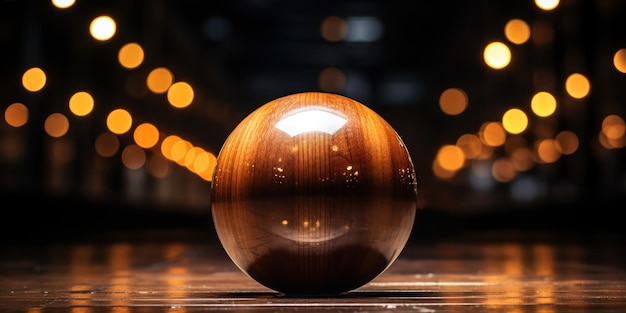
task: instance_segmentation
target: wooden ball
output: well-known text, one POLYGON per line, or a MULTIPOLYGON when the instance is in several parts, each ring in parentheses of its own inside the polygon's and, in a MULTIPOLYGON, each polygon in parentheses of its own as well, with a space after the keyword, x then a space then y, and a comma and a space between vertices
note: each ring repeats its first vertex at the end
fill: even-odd
POLYGON ((410 235, 414 222, 417 204, 417 183, 413 165, 406 147, 396 132, 383 118, 361 103, 340 95, 317 92, 306 92, 278 98, 258 108, 241 121, 227 138, 218 156, 211 187, 212 217, 219 240, 232 261, 246 274, 264 286, 287 295, 331 295, 350 291, 366 284, 386 270, 402 251, 410 235))

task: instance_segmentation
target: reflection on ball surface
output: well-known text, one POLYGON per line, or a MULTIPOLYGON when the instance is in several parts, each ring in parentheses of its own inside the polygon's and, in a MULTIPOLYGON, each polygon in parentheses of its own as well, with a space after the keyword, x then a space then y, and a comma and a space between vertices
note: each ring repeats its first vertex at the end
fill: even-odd
POLYGON ((244 119, 227 138, 218 156, 211 188, 212 215, 218 237, 229 257, 246 274, 268 288, 290 295, 329 295, 343 293, 363 286, 388 268, 404 248, 413 227, 417 203, 417 183, 411 158, 403 142, 396 132, 383 118, 361 103, 340 95, 316 92, 306 92, 278 98, 258 108, 244 119))

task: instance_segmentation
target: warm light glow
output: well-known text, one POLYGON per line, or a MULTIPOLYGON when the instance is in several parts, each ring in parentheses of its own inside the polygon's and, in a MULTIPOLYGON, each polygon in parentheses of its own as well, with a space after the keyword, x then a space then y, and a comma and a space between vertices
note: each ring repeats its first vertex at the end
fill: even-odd
POLYGON ((207 181, 212 181, 212 179, 217 160, 216 155, 212 153, 207 151, 205 154, 208 160, 208 164, 205 171, 200 172, 198 175, 207 181))
MULTIPOLYGON (((487 160, 492 158, 495 150, 496 149, 492 146, 491 146, 484 144, 483 139, 481 139, 482 146, 481 147, 480 154, 473 159, 480 160, 487 160)), ((479 133, 479 139, 483 137, 479 133)))
POLYGON ((109 113, 106 120, 106 124, 109 130, 110 131, 115 134, 123 134, 127 132, 131 128, 132 124, 132 118, 129 112, 124 109, 115 109, 109 113))
MULTIPOLYGON (((161 143, 160 150, 165 160, 173 161, 179 165, 185 167, 190 171, 206 181, 211 181, 212 179, 213 171, 216 164, 216 156, 212 153, 207 151, 202 148, 192 145, 190 141, 185 140, 178 136, 174 135, 166 136, 161 143)), ((169 170, 169 166, 165 167, 159 163, 156 163, 154 171, 153 176, 160 175, 166 175, 169 170)), ((162 161, 156 160, 154 162, 160 162, 162 161)))
POLYGON ((519 147, 513 151, 510 155, 510 159, 512 163, 513 167, 516 171, 521 172, 529 170, 533 167, 535 163, 533 159, 532 151, 525 147, 519 147))
POLYGON ((170 170, 170 163, 167 159, 162 156, 158 154, 154 154, 147 160, 146 165, 146 169, 148 173, 152 176, 156 178, 164 178, 169 174, 170 170))
POLYGON ((525 112, 517 108, 513 108, 508 110, 503 114, 502 121, 502 125, 504 129, 508 132, 512 134, 518 134, 526 130, 528 123, 528 118, 525 112))
POLYGON ((558 144, 556 147, 559 152, 565 155, 570 155, 577 151, 579 146, 579 141, 578 137, 574 132, 570 131, 561 131, 555 136, 555 140, 558 144))
POLYGON ((115 35, 116 31, 116 24, 114 20, 109 16, 100 16, 91 21, 90 28, 90 32, 93 38, 100 41, 105 41, 111 39, 115 35))
POLYGON ((77 116, 85 116, 92 112, 94 105, 94 100, 92 96, 88 93, 83 91, 81 91, 74 94, 70 97, 69 104, 69 108, 72 113, 77 116))
POLYGON ((578 73, 574 73, 569 76, 566 80, 565 87, 567 92, 570 96, 574 98, 579 99, 586 97, 589 93, 591 88, 589 80, 583 75, 578 73))
POLYGON ((547 92, 542 91, 537 93, 532 97, 531 102, 531 108, 534 114, 540 117, 546 117, 552 115, 556 110, 557 105, 556 98, 551 94, 547 92))
POLYGON ((73 160, 76 155, 76 146, 74 141, 66 138, 58 138, 50 143, 48 154, 50 158, 51 163, 58 165, 66 164, 73 160))
POLYGON ((520 135, 512 135, 507 138, 507 139, 504 145, 504 149, 505 153, 509 154, 509 155, 513 153, 516 149, 521 148, 526 148, 528 147, 528 143, 524 136, 520 135))
POLYGON ((538 46, 546 46, 550 44, 554 41, 555 33, 554 25, 544 20, 535 20, 532 25, 531 38, 534 44, 538 46))
POLYGON ((517 174, 511 160, 507 158, 498 158, 493 162, 491 172, 492 175, 495 180, 502 183, 509 182, 515 178, 517 174))
POLYGON ((185 166, 185 158, 187 154, 187 151, 193 147, 193 145, 189 142, 185 140, 181 139, 181 140, 175 142, 171 147, 170 155, 171 155, 173 161, 177 163, 177 164, 181 166, 185 166))
POLYGON ((626 130, 626 126, 624 121, 619 115, 612 114, 605 117, 602 122, 602 132, 607 138, 612 139, 617 139, 624 136, 626 130))
POLYGON ((332 135, 344 125, 347 121, 346 119, 338 115, 325 111, 313 109, 295 113, 287 116, 278 121, 274 126, 292 137, 309 132, 319 131, 332 135))
POLYGON ((191 146, 187 151, 182 162, 185 167, 192 172, 196 172, 194 165, 196 157, 202 154, 205 151, 201 148, 196 146, 191 146))
POLYGON ((456 171, 463 167, 465 160, 465 156, 462 149, 455 145, 443 145, 438 151, 436 156, 436 160, 443 169, 450 171, 456 171))
POLYGON ((479 137, 484 144, 488 146, 495 147, 501 146, 505 143, 506 137, 506 132, 501 123, 497 122, 487 122, 482 125, 479 133, 479 137))
POLYGON ((471 159, 475 158, 480 155, 482 148, 482 143, 477 135, 471 134, 465 134, 460 136, 457 140, 456 145, 462 150, 464 155, 466 159, 471 159))
POLYGON ((172 84, 168 90, 167 95, 168 102, 175 108, 184 108, 190 105, 194 98, 194 92, 192 87, 188 83, 184 82, 177 82, 172 84))
POLYGON ((68 132, 69 128, 69 121, 66 116, 60 113, 52 113, 45 119, 44 126, 45 131, 49 136, 57 138, 64 136, 68 132))
POLYGON ((194 156, 193 164, 190 165, 191 168, 193 168, 195 173, 198 174, 205 172, 207 172, 211 163, 210 157, 208 156, 212 155, 203 149, 199 148, 195 157, 194 156))
POLYGON ((97 137, 95 141, 95 149, 97 153, 101 156, 106 157, 110 157, 114 155, 119 150, 120 144, 118 137, 112 133, 108 132, 104 132, 97 137))
POLYGON ((29 113, 28 109, 24 104, 20 103, 13 103, 6 108, 4 114, 4 118, 7 123, 11 126, 16 127, 21 127, 27 123, 29 117, 29 113))
POLYGON ((605 146, 609 149, 618 149, 626 147, 626 136, 624 136, 617 138, 608 138, 603 134, 605 133, 599 132, 600 136, 602 137, 601 141, 605 141, 607 143, 602 145, 605 146))
POLYGON ((607 149, 613 149, 615 148, 609 140, 602 131, 599 131, 597 137, 598 135, 598 141, 601 146, 607 149))
POLYGON ((122 162, 128 169, 135 170, 141 168, 145 163, 147 157, 145 151, 141 147, 134 145, 129 145, 123 149, 121 157, 122 162))
POLYGON ((195 169, 195 173, 205 180, 207 181, 211 181, 214 168, 216 164, 216 156, 208 151, 201 150, 199 154, 194 158, 193 168, 195 169))
POLYGON ((614 54, 613 61, 614 66, 618 71, 622 73, 626 73, 626 48, 621 48, 623 49, 620 49, 614 54))
POLYGON ((442 168, 437 158, 435 158, 432 163, 432 168, 433 174, 437 177, 441 179, 448 179, 454 177, 454 175, 458 172, 455 170, 449 170, 442 168))
POLYGON ((511 58, 511 54, 510 50, 507 45, 501 42, 492 42, 485 47, 483 55, 485 63, 490 67, 496 69, 501 69, 509 65, 511 58))
POLYGON ((555 9, 559 4, 560 1, 558 0, 535 0, 535 3, 537 7, 543 10, 548 11, 555 9))
POLYGON ((345 87, 346 79, 345 74, 339 68, 330 67, 323 70, 320 74, 318 79, 318 83, 321 90, 328 92, 336 92, 340 91, 345 87))
POLYGON ((118 61, 124 68, 131 69, 135 68, 142 64, 144 57, 144 52, 142 47, 136 43, 133 42, 125 44, 119 51, 118 54, 118 61))
POLYGON ((61 9, 65 9, 70 7, 74 5, 75 1, 76 0, 51 0, 51 3, 56 7, 61 9))
POLYGON ((530 27, 524 20, 520 19, 512 19, 507 22, 505 26, 504 33, 507 39, 511 42, 515 44, 522 44, 528 41, 530 37, 530 27))
POLYGON ((466 110, 468 103, 468 97, 466 93, 462 89, 458 88, 449 88, 442 92, 439 98, 439 104, 440 108, 445 114, 452 115, 456 115, 460 114, 466 110))
POLYGON ((140 148, 148 149, 156 145, 159 139, 159 132, 157 128, 153 124, 149 123, 142 123, 136 127, 133 136, 135 142, 140 148))
POLYGON ((146 81, 148 89, 154 93, 159 94, 165 93, 170 87, 174 79, 174 77, 169 69, 162 67, 158 67, 160 68, 156 68, 149 73, 146 81))
POLYGON ((174 135, 170 135, 163 139, 161 143, 161 152, 165 158, 166 158, 173 161, 174 159, 172 155, 172 148, 175 143, 182 140, 182 138, 178 136, 174 135))
POLYGON ((41 90, 45 86, 46 82, 46 74, 41 68, 37 67, 33 67, 24 72, 22 76, 22 84, 25 89, 31 92, 36 92, 41 90))
POLYGON ((322 38, 328 41, 332 42, 336 42, 340 41, 344 39, 347 33, 347 25, 346 21, 342 18, 337 16, 330 16, 323 20, 320 27, 320 31, 322 38))
POLYGON ((559 151, 561 149, 557 148, 558 142, 552 139, 545 139, 538 142, 536 149, 536 153, 540 160, 546 163, 554 163, 560 158, 561 154, 559 151))

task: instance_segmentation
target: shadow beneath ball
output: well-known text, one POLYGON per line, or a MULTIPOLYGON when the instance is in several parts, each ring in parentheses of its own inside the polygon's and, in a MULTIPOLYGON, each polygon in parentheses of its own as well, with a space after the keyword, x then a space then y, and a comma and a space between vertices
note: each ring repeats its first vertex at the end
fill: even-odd
POLYGON ((333 249, 329 251, 323 249, 317 250, 308 248, 303 250, 306 254, 297 249, 291 250, 284 249, 278 250, 273 250, 269 253, 260 257, 251 264, 247 271, 251 277, 267 287, 282 293, 284 297, 321 297, 336 296, 364 285, 383 272, 390 262, 381 253, 367 246, 351 245, 340 249, 333 249))
POLYGON ((386 291, 382 290, 370 291, 361 290, 357 291, 352 291, 340 294, 339 297, 347 299, 392 299, 396 298, 403 299, 407 299, 411 298, 414 299, 422 297, 432 297, 434 293, 423 291, 386 291))
POLYGON ((432 296, 432 293, 416 291, 350 291, 345 292, 326 294, 291 294, 279 293, 273 294, 269 293, 262 296, 262 298, 268 298, 268 297, 289 299, 293 300, 300 299, 342 299, 347 300, 350 304, 350 299, 357 301, 360 299, 418 299, 423 297, 432 296))

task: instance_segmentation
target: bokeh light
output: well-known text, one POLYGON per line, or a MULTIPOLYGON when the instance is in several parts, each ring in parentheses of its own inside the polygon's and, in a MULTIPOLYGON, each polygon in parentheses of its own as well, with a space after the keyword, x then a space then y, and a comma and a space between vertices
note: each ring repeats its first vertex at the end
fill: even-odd
POLYGON ((155 125, 148 123, 142 123, 136 127, 133 134, 133 138, 136 144, 140 147, 147 149, 151 148, 156 145, 159 139, 159 132, 155 125))
POLYGON ((456 171, 463 167, 465 161, 465 157, 462 149, 455 145, 443 145, 437 153, 436 159, 439 165, 444 169, 450 171, 456 171))
MULTIPOLYGON (((157 20, 148 20, 149 11, 111 3, 91 7, 72 0, 51 0, 36 18, 38 34, 28 27, 27 13, 5 20, 6 51, 18 62, 8 62, 5 71, 4 125, 0 125, 0 159, 7 169, 29 167, 33 160, 45 165, 42 181, 28 183, 55 187, 55 191, 74 188, 76 176, 90 180, 89 193, 100 194, 108 188, 115 191, 160 192, 159 201, 170 197, 163 190, 189 187, 185 192, 191 194, 198 183, 179 173, 194 173, 205 181, 210 181, 220 140, 243 114, 270 97, 304 89, 317 89, 362 100, 396 125, 419 156, 426 156, 423 182, 427 187, 459 190, 459 195, 474 191, 507 191, 514 200, 529 201, 541 196, 552 197, 547 181, 567 184, 566 188, 584 188, 582 181, 573 179, 586 173, 577 167, 595 163, 611 188, 623 188, 622 155, 626 140, 620 84, 626 72, 626 50, 611 26, 618 14, 608 10, 624 6, 610 1, 597 6, 598 12, 582 12, 582 3, 538 0, 508 9, 492 8, 485 12, 483 28, 468 36, 465 25, 445 27, 433 33, 417 20, 405 19, 406 25, 398 25, 385 11, 353 5, 304 19, 278 15, 275 21, 250 31, 239 26, 240 13, 216 8, 208 13, 153 27, 157 20), (585 31, 584 17, 595 17, 602 9, 607 23, 585 31), (409 38, 395 31, 416 22, 409 38), (586 54, 586 38, 598 43, 593 54, 586 54), (430 50, 414 42, 431 43, 430 50), (145 169, 130 174, 127 169, 145 169)), ((182 15, 188 3, 162 14, 182 15)), ((10 10, 24 7, 10 1, 2 7, 10 10)), ((241 3, 251 12, 260 8, 241 3)))
POLYGON ((61 113, 52 113, 45 119, 44 123, 44 127, 45 131, 49 136, 57 138, 65 135, 69 130, 69 121, 67 117, 61 113))
POLYGON ((171 153, 172 160, 181 166, 186 167, 186 162, 185 164, 187 153, 188 151, 193 148, 193 146, 189 141, 182 139, 172 144, 170 155, 171 153))
POLYGON ((479 137, 485 145, 493 147, 497 147, 501 146, 505 143, 506 137, 506 132, 504 128, 500 122, 487 122, 482 124, 479 132, 479 137))
POLYGON ((140 169, 145 164, 147 157, 145 151, 140 147, 136 145, 132 144, 125 147, 122 152, 121 159, 124 166, 132 170, 140 169))
POLYGON ((192 102, 194 98, 194 92, 192 87, 186 82, 176 82, 170 86, 167 92, 167 98, 170 105, 176 108, 184 108, 189 106, 192 102))
POLYGON ((132 118, 130 114, 127 110, 120 108, 115 109, 109 113, 106 120, 106 124, 109 130, 110 131, 115 134, 123 134, 130 130, 132 123, 132 118))
POLYGON ((466 159, 472 159, 477 157, 480 155, 482 148, 482 143, 477 135, 471 134, 463 134, 457 139, 456 146, 462 150, 464 155, 466 159))
POLYGON ((553 9, 557 8, 560 2, 560 0, 536 0, 534 1, 537 7, 543 10, 548 11, 555 10, 553 9))
POLYGON ((483 55, 484 60, 486 64, 490 67, 494 69, 502 69, 508 66, 511 61, 511 52, 508 46, 501 42, 492 42, 487 45, 484 50, 483 55))
POLYGON ((574 153, 578 150, 579 146, 579 140, 577 135, 573 131, 565 130, 560 132, 555 136, 555 140, 558 144, 556 147, 559 153, 566 155, 570 155, 574 153))
POLYGON ((536 148, 536 152, 540 160, 545 163, 553 163, 557 161, 561 156, 560 150, 563 150, 558 147, 558 142, 553 139, 545 139, 538 141, 536 148))
POLYGON ((159 67, 154 69, 148 74, 146 82, 149 90, 154 93, 161 94, 167 92, 170 87, 173 83, 174 77, 171 71, 164 67, 159 67))
POLYGON ((610 114, 605 117, 602 121, 602 132, 607 138, 612 139, 618 139, 624 136, 626 130, 626 126, 624 120, 619 116, 615 114, 610 114))
POLYGON ((6 108, 4 114, 4 118, 7 123, 11 126, 16 127, 20 127, 24 125, 28 122, 29 114, 29 110, 24 104, 20 103, 13 103, 6 108))
POLYGON ((504 114, 502 118, 502 125, 504 129, 508 132, 512 134, 517 134, 521 133, 527 129, 528 123, 528 118, 525 112, 518 108, 514 108, 507 110, 504 114))
POLYGON ((551 94, 547 92, 543 91, 537 93, 532 97, 531 102, 531 108, 534 114, 540 117, 547 117, 551 115, 556 111, 557 105, 556 98, 551 94))
POLYGON ((136 68, 142 64, 144 59, 144 51, 142 47, 137 43, 132 42, 126 44, 119 50, 118 55, 118 61, 123 67, 128 69, 132 69, 136 68))
POLYGON ((105 132, 100 134, 96 137, 94 146, 97 153, 101 156, 106 157, 110 157, 116 154, 120 147, 120 142, 118 138, 115 134, 109 132, 105 132))
POLYGON ((319 76, 318 83, 321 90, 328 92, 338 92, 345 88, 346 82, 346 77, 343 71, 337 68, 333 67, 323 69, 319 76))
POLYGON ((90 25, 90 32, 93 38, 100 41, 105 41, 111 39, 115 35, 117 28, 116 23, 111 16, 102 15, 93 19, 90 25))
POLYGON ((344 39, 347 33, 347 25, 346 21, 342 18, 337 16, 329 16, 322 21, 320 28, 320 32, 322 37, 327 41, 332 42, 336 42, 340 41, 344 39))
POLYGON ((168 176, 171 170, 170 162, 160 154, 152 154, 146 161, 146 166, 145 164, 147 170, 150 175, 156 178, 164 178, 168 176))
POLYGON ((56 7, 62 9, 66 9, 74 5, 75 4, 75 0, 51 0, 51 3, 56 7))
POLYGON ((65 138, 57 138, 51 142, 49 147, 50 163, 57 165, 64 165, 69 163, 75 158, 76 154, 76 146, 74 141, 64 137, 65 138))
POLYGON ((622 48, 615 52, 613 59, 613 64, 616 69, 620 72, 622 73, 626 73, 626 48, 622 48))
POLYGON ((568 94, 572 97, 577 99, 581 99, 585 97, 589 94, 591 87, 589 80, 583 75, 579 73, 573 73, 567 77, 565 84, 565 88, 568 94))
POLYGON ((526 147, 519 147, 514 150, 510 155, 510 159, 512 163, 513 168, 518 172, 522 172, 530 170, 535 164, 533 157, 533 152, 526 147))
POLYGON ((468 97, 465 91, 459 88, 448 88, 442 92, 439 98, 439 106, 442 112, 449 115, 456 115, 460 114, 464 112, 468 105, 468 97))
MULTIPOLYGON (((195 166, 196 161, 195 163, 197 157, 201 155, 205 152, 202 148, 195 146, 190 145, 186 152, 182 162, 182 165, 192 172, 196 173, 198 170, 195 166)), ((201 163, 203 162, 199 162, 199 165, 205 165, 201 163)))
POLYGON ((507 158, 499 158, 493 161, 492 168, 492 175, 495 180, 502 183, 509 182, 515 178, 517 174, 511 160, 507 158))
POLYGON ((41 90, 46 84, 47 78, 45 72, 41 68, 37 67, 33 67, 25 71, 22 77, 22 84, 25 89, 31 92, 37 92, 41 90))
POLYGON ((536 46, 541 47, 549 47, 549 45, 553 43, 555 35, 555 31, 554 26, 546 21, 540 19, 533 22, 531 28, 531 39, 536 46))
POLYGON ((436 177, 443 180, 449 179, 454 177, 457 172, 457 170, 449 170, 442 167, 438 159, 436 158, 435 158, 432 163, 432 167, 431 168, 434 175, 436 177))
POLYGON ((94 100, 92 96, 87 92, 83 91, 79 91, 72 95, 69 100, 69 109, 74 115, 79 116, 85 116, 91 113, 94 107, 94 100))
POLYGON ((176 135, 170 135, 165 137, 161 143, 160 149, 163 156, 169 160, 174 160, 174 156, 172 154, 172 149, 174 144, 182 140, 182 138, 176 135))
POLYGON ((530 37, 530 27, 524 20, 520 19, 512 19, 507 22, 505 26, 504 33, 507 39, 511 42, 518 45, 522 44, 528 41, 530 37))

